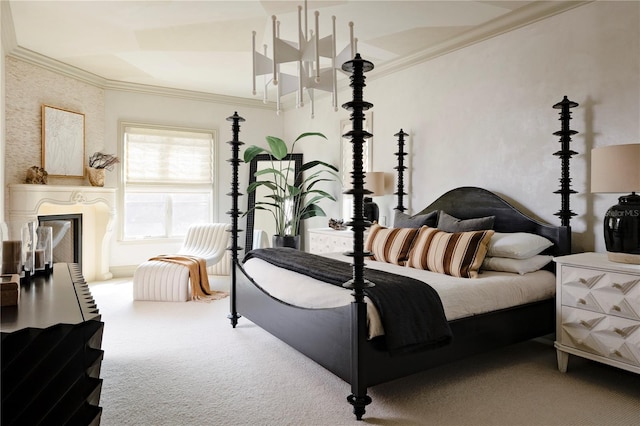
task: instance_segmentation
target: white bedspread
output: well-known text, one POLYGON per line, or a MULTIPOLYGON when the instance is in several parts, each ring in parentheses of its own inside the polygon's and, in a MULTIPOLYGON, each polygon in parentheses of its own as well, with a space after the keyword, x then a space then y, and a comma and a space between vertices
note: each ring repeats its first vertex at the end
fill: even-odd
MULTIPOLYGON (((543 270, 523 275, 503 272, 483 271, 475 279, 459 278, 437 273, 375 261, 367 261, 365 267, 408 276, 426 282, 438 292, 442 301, 447 319, 452 320, 550 298, 555 294, 555 277, 551 272, 543 270)), ((354 300, 350 290, 334 286, 295 272, 278 268, 262 260, 253 258, 243 265, 246 272, 266 291, 273 297, 293 305, 308 308, 328 308, 348 305, 354 300)), ((377 310, 368 299, 367 304, 370 338, 380 335, 384 333, 377 310)), ((339 253, 329 253, 322 255, 350 263, 350 258, 339 253)))

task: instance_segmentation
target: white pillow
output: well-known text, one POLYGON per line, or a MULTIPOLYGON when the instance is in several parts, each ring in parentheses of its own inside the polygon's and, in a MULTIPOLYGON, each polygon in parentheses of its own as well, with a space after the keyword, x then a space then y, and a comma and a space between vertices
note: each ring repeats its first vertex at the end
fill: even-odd
POLYGON ((518 259, 526 259, 538 254, 554 244, 544 237, 534 234, 520 232, 512 233, 502 233, 496 232, 489 242, 487 257, 498 257, 518 259))
POLYGON ((498 257, 485 257, 481 267, 481 269, 487 270, 509 272, 517 273, 521 275, 539 270, 545 266, 552 260, 552 256, 540 255, 536 255, 526 259, 517 259, 498 257))

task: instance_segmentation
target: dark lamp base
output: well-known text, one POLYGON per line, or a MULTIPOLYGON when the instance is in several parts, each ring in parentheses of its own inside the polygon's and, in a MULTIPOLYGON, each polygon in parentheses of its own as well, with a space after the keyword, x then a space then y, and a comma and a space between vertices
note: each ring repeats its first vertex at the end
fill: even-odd
POLYGON ((624 263, 640 264, 640 196, 634 193, 619 198, 619 204, 611 207, 607 212, 604 219, 604 238, 609 260, 624 263))
POLYGON ((373 202, 372 198, 368 197, 365 197, 364 200, 363 210, 364 216, 369 222, 373 223, 378 221, 379 217, 379 208, 377 204, 373 202))

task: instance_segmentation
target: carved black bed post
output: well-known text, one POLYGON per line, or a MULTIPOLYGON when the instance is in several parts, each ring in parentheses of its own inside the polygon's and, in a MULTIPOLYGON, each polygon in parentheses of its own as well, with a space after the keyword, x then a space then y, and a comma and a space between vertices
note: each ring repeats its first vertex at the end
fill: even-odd
POLYGON ((400 129, 400 131, 394 135, 398 138, 398 151, 395 155, 398 157, 397 162, 397 166, 393 168, 396 169, 398 173, 397 186, 397 191, 393 194, 398 196, 398 204, 394 209, 403 213, 406 209, 403 203, 405 193, 404 190, 404 171, 406 168, 404 165, 404 158, 407 154, 404 150, 405 141, 404 137, 409 135, 402 130, 404 129, 400 129))
POLYGON ((238 219, 242 213, 238 208, 238 198, 242 195, 239 191, 239 185, 238 174, 240 161, 239 156, 239 149, 244 143, 239 141, 240 123, 246 121, 235 112, 233 116, 228 117, 226 121, 232 121, 232 129, 233 139, 227 143, 231 145, 232 157, 228 162, 232 164, 232 173, 231 192, 226 195, 232 196, 232 206, 231 210, 227 212, 231 217, 232 222, 231 227, 231 243, 228 249, 231 251, 230 280, 230 313, 228 316, 231 322, 232 327, 235 328, 241 315, 237 314, 236 301, 236 266, 238 262, 238 251, 242 249, 238 244, 238 233, 243 230, 238 229, 238 219))
POLYGON ((561 195, 561 209, 555 215, 560 217, 561 221, 561 225, 569 227, 571 218, 577 214, 570 210, 570 195, 578 192, 571 189, 571 181, 569 169, 569 162, 572 156, 578 153, 570 149, 571 136, 579 132, 570 129, 569 124, 571 117, 570 109, 578 106, 578 103, 571 101, 565 95, 563 100, 552 107, 555 109, 560 109, 561 130, 553 133, 555 135, 560 137, 561 149, 553 154, 561 158, 561 168, 560 189, 554 192, 561 195))
POLYGON ((344 253, 353 258, 353 278, 343 286, 353 290, 354 300, 351 305, 352 320, 351 325, 351 388, 352 394, 347 398, 352 407, 357 419, 361 420, 365 412, 365 406, 371 403, 371 399, 367 394, 366 380, 364 376, 365 359, 359 349, 366 344, 367 334, 367 320, 365 296, 364 289, 375 285, 364 278, 364 258, 372 254, 364 252, 364 231, 370 224, 364 216, 364 195, 372 193, 364 188, 363 153, 363 143, 373 135, 363 129, 364 111, 368 110, 374 105, 363 100, 364 74, 374 68, 372 63, 361 58, 357 53, 354 59, 343 64, 341 69, 352 74, 350 86, 353 90, 353 100, 341 106, 351 112, 352 130, 342 137, 350 138, 353 146, 352 188, 344 193, 354 195, 353 220, 348 224, 352 227, 354 234, 353 252, 344 253))

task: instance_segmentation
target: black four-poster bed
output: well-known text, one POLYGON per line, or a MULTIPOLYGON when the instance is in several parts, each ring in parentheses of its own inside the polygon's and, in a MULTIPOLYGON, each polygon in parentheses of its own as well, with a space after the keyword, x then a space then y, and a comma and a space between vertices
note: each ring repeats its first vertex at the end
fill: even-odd
MULTIPOLYGON (((384 337, 368 338, 366 296, 369 285, 365 261, 369 253, 364 252, 364 231, 370 225, 363 216, 363 198, 368 192, 363 188, 364 176, 362 160, 363 142, 372 135, 363 130, 364 112, 373 106, 363 100, 364 74, 374 66, 358 56, 344 64, 343 69, 350 73, 354 99, 342 106, 351 112, 352 130, 344 136, 351 139, 353 147, 352 189, 347 192, 354 196, 354 214, 350 225, 355 233, 353 251, 346 253, 351 259, 352 277, 344 286, 352 290, 352 302, 348 305, 330 308, 310 309, 285 302, 271 295, 260 286, 260 279, 249 276, 237 255, 241 249, 238 245, 238 220, 242 213, 238 208, 239 189, 238 176, 240 142, 238 138, 242 118, 236 113, 227 119, 232 122, 233 140, 229 142, 232 147, 232 204, 229 214, 232 218, 230 320, 234 328, 242 315, 351 384, 351 394, 347 398, 357 419, 361 419, 371 399, 366 393, 369 387, 502 346, 550 334, 555 331, 555 304, 553 295, 542 300, 449 321, 453 339, 450 344, 397 354, 389 352, 384 337)), ((569 104, 558 103, 563 113, 563 148, 556 155, 562 156, 562 210, 557 214, 563 218, 562 227, 544 224, 527 216, 498 196, 486 190, 472 187, 457 188, 441 196, 420 212, 443 211, 460 219, 495 216, 494 231, 503 233, 524 232, 543 236, 554 244, 544 252, 550 255, 570 254, 570 237, 568 195, 574 191, 569 190, 568 158, 574 153, 567 148, 572 132, 568 128, 569 104)), ((398 211, 404 211, 402 174, 405 169, 403 146, 405 133, 401 130, 397 135, 399 139, 398 165, 398 211)), ((547 268, 553 270, 552 262, 547 268)))

